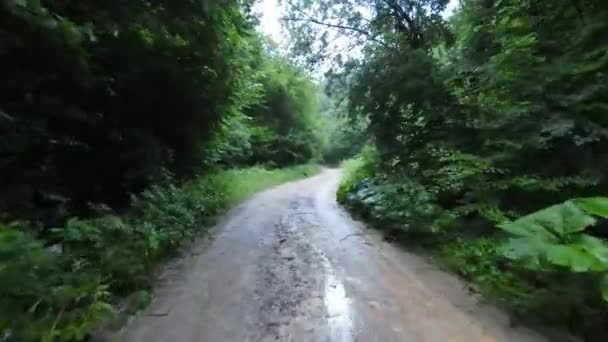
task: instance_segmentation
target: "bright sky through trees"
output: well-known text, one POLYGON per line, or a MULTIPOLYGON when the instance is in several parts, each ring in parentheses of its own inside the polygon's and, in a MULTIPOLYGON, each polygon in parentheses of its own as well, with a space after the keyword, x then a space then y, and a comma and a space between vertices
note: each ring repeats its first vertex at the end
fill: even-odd
POLYGON ((261 0, 256 7, 256 12, 259 12, 261 15, 260 21, 261 19, 260 27, 262 31, 266 34, 270 36, 277 42, 281 42, 282 38, 281 30, 280 17, 280 13, 281 11, 277 0, 261 0))
MULTIPOLYGON (((261 14, 260 21, 261 19, 260 25, 261 31, 270 36, 278 43, 283 43, 284 34, 281 31, 281 25, 280 21, 281 11, 281 7, 279 4, 279 0, 262 0, 256 4, 256 12, 261 14)), ((458 4, 458 0, 451 0, 444 14, 445 17, 451 15, 458 4)))

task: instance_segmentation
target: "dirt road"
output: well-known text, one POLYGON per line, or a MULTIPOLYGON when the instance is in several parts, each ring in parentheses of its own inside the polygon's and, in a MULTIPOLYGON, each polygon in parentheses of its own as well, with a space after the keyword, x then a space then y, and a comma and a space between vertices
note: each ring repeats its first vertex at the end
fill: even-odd
POLYGON ((268 341, 336 342, 447 341, 542 341, 541 336, 521 327, 510 327, 509 320, 497 310, 480 304, 466 291, 466 285, 420 258, 382 241, 372 230, 367 230, 350 218, 335 202, 335 192, 341 173, 336 170, 327 170, 318 176, 278 187, 260 194, 231 211, 219 224, 217 237, 207 246, 195 248, 191 256, 165 275, 157 292, 158 297, 146 311, 125 328, 119 339, 136 342, 215 342, 268 341))

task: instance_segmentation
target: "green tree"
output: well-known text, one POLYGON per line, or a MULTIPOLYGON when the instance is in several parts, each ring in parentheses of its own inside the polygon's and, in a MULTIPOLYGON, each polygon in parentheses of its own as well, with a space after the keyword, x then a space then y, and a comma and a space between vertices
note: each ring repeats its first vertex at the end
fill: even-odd
POLYGON ((86 202, 104 202, 119 208, 128 205, 129 193, 141 191, 166 167, 181 175, 189 175, 207 153, 199 148, 212 137, 211 133, 225 117, 237 112, 254 98, 247 89, 253 89, 252 54, 260 54, 250 42, 255 20, 248 14, 249 1, 230 1, 222 3, 179 1, 108 1, 101 3, 89 1, 10 1, 0 4, 0 58, 3 77, 0 83, 2 110, 0 129, 4 139, 0 147, 0 180, 3 191, 0 210, 48 222, 61 213, 86 211, 86 202), (50 208, 45 215, 43 207, 50 208))

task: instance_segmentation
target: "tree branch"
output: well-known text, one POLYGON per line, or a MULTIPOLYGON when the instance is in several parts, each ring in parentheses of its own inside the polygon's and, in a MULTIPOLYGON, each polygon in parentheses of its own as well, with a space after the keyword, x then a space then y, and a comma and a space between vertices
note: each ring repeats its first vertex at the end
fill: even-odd
POLYGON ((364 30, 359 28, 353 27, 337 24, 323 22, 312 18, 281 18, 281 20, 288 21, 307 21, 319 25, 334 28, 352 31, 358 33, 367 37, 371 40, 380 44, 384 46, 388 46, 384 41, 378 40, 375 36, 364 30))
POLYGON ((307 21, 319 25, 327 27, 345 30, 352 31, 360 34, 367 37, 369 39, 386 47, 389 47, 389 45, 381 40, 377 39, 377 36, 373 35, 369 32, 363 29, 355 27, 338 24, 324 22, 316 19, 310 15, 305 11, 299 7, 293 4, 293 1, 287 0, 287 3, 299 13, 307 18, 303 18, 285 17, 280 20, 287 21, 307 21))
MULTIPOLYGON (((422 34, 419 28, 415 23, 413 18, 398 4, 396 0, 384 0, 385 3, 393 10, 397 20, 401 19, 407 23, 407 28, 401 22, 401 26, 406 29, 404 33, 407 33, 410 39, 411 44, 415 47, 417 47, 422 44, 422 34)), ((410 8, 411 11, 411 5, 410 8)))

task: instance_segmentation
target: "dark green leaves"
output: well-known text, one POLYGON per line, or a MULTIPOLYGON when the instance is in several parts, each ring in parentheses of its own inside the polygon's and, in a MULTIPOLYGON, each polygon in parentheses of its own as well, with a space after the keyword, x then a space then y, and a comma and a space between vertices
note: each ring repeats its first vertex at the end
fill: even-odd
POLYGON ((501 223, 499 227, 515 235, 526 237, 532 237, 541 238, 548 241, 558 241, 559 239, 566 238, 568 234, 579 232, 596 223, 596 221, 592 216, 588 215, 576 205, 572 202, 567 202, 563 204, 550 207, 524 217, 512 222, 501 223))

